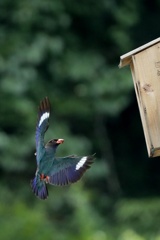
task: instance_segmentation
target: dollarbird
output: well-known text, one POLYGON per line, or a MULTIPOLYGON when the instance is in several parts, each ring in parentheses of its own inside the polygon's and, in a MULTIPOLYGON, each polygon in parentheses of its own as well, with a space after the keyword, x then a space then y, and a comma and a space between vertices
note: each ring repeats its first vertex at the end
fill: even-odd
POLYGON ((45 199, 48 197, 48 193, 47 184, 58 186, 62 186, 67 185, 71 183, 77 182, 82 176, 86 170, 90 167, 94 160, 94 154, 90 156, 81 156, 71 155, 64 157, 55 157, 56 151, 58 146, 64 142, 64 139, 52 139, 45 144, 44 141, 44 136, 49 126, 50 108, 50 103, 48 97, 45 97, 40 103, 38 111, 38 118, 36 128, 35 141, 36 139, 36 154, 37 168, 34 179, 30 181, 32 190, 37 197, 41 199, 45 199))

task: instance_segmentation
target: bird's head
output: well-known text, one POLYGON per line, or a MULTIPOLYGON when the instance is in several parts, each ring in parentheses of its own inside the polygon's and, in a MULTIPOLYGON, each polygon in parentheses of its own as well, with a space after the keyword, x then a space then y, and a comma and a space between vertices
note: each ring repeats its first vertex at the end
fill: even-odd
POLYGON ((63 143, 64 141, 64 139, 50 139, 52 140, 48 141, 45 147, 48 148, 56 148, 58 145, 63 143))

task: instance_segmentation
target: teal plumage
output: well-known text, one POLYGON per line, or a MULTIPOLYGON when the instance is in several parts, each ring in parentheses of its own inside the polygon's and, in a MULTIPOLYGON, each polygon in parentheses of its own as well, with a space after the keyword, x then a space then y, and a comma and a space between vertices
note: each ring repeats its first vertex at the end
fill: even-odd
POLYGON ((35 136, 36 144, 36 152, 37 170, 34 178, 31 182, 31 187, 35 195, 41 199, 46 199, 48 195, 48 192, 46 184, 48 183, 54 185, 61 186, 76 182, 81 178, 83 174, 92 164, 94 159, 94 155, 90 156, 81 156, 83 157, 72 155, 68 156, 59 158, 55 156, 58 145, 63 143, 65 141, 62 139, 53 139, 49 141, 45 146, 44 141, 44 136, 49 126, 50 106, 49 100, 46 96, 41 102, 39 108, 38 115, 38 119, 36 127, 36 132, 35 136))

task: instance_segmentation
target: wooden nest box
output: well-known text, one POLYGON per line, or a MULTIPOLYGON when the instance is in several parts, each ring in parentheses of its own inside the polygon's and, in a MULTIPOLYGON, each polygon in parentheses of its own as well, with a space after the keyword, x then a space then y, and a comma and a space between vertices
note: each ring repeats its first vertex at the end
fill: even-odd
POLYGON ((121 56, 120 61, 119 68, 123 67, 127 65, 130 65, 131 70, 137 99, 141 118, 145 137, 148 153, 149 157, 153 157, 160 156, 160 37, 128 53, 121 56))

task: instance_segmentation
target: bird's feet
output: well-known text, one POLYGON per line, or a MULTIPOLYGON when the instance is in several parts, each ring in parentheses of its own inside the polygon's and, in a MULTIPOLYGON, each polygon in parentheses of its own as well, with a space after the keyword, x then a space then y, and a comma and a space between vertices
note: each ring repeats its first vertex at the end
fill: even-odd
POLYGON ((43 173, 41 174, 40 175, 40 180, 41 180, 47 183, 49 182, 49 178, 51 177, 44 175, 43 173))

